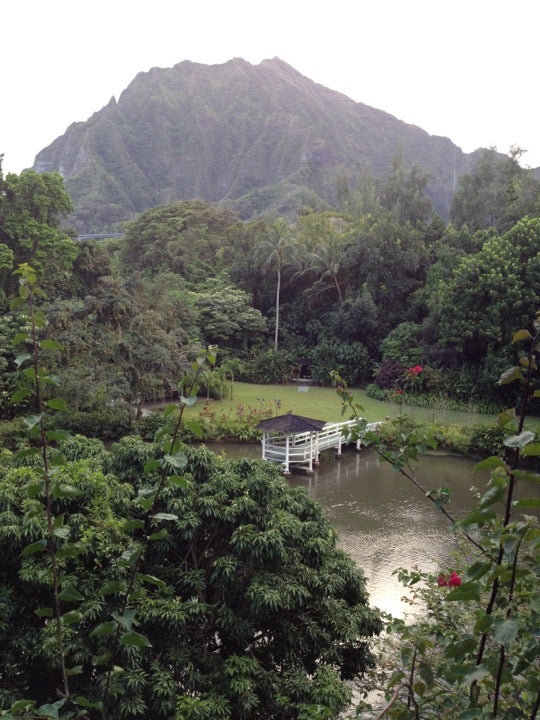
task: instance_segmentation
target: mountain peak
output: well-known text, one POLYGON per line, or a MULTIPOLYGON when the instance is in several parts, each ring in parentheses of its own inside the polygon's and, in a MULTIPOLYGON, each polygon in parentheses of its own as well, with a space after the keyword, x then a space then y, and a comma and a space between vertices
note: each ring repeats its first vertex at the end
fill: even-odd
POLYGON ((221 203, 245 219, 269 212, 294 216, 304 205, 328 206, 336 201, 337 178, 345 176, 353 186, 360 168, 368 168, 376 177, 388 173, 399 150, 405 165, 419 164, 431 177, 428 190, 436 210, 445 219, 448 215, 456 174, 469 167, 469 158, 447 139, 428 136, 426 132, 311 81, 279 57, 275 57, 254 65, 239 57, 218 65, 206 65, 185 60, 168 69, 156 68, 138 74, 117 100, 113 99, 85 123, 73 123, 64 134, 36 155, 35 169, 62 172, 75 208, 73 222, 78 232, 96 232, 120 224, 146 208, 185 199, 199 198, 221 203))

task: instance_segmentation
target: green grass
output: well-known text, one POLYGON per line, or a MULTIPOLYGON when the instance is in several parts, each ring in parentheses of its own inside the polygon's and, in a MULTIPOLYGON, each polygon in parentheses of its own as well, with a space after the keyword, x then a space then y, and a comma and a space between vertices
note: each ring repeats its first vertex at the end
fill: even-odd
MULTIPOLYGON (((240 404, 247 409, 269 409, 273 415, 280 415, 288 412, 330 422, 337 422, 344 419, 349 419, 351 413, 348 408, 344 416, 341 412, 341 402, 334 388, 310 386, 306 392, 300 392, 297 385, 260 385, 235 382, 233 386, 233 400, 228 397, 221 401, 210 401, 213 411, 226 413, 235 412, 240 404)), ((388 417, 394 418, 403 413, 419 421, 467 425, 480 423, 489 424, 495 421, 495 415, 469 413, 449 410, 439 410, 402 406, 398 404, 379 401, 368 397, 364 391, 359 389, 352 389, 353 400, 364 408, 358 413, 371 423, 388 417)), ((204 405, 204 401, 200 401, 188 411, 197 413, 204 405)), ((230 387, 226 387, 225 392, 230 393, 230 387)))

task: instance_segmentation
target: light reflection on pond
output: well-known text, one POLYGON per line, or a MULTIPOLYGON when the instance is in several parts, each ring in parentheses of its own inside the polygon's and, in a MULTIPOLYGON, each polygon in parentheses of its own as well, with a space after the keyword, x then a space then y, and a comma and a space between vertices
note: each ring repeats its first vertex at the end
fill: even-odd
MULTIPOLYGON (((304 487, 311 497, 321 504, 339 537, 339 545, 351 556, 366 575, 371 604, 395 615, 402 615, 407 606, 402 602, 403 588, 392 572, 401 566, 412 570, 415 566, 424 571, 436 571, 453 567, 456 545, 448 521, 436 507, 411 483, 373 453, 365 449, 358 453, 351 448, 346 450, 340 460, 335 460, 333 452, 329 451, 322 454, 320 464, 312 477, 296 471, 288 480, 291 485, 304 487)), ((482 487, 487 479, 487 474, 472 473, 476 461, 447 455, 423 457, 417 469, 417 478, 426 489, 437 489, 446 485, 450 490, 452 499, 446 509, 455 517, 461 516, 474 505, 474 498, 470 490, 471 486, 482 487)), ((260 446, 253 444, 208 444, 209 448, 230 458, 249 457, 260 458, 260 446)))

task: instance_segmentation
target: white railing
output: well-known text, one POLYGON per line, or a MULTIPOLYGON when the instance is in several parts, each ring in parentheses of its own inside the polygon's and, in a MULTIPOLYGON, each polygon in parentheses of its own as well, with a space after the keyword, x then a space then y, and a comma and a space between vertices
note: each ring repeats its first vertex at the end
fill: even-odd
MULTIPOLYGON (((314 461, 318 460, 319 453, 330 448, 337 448, 339 453, 342 445, 347 444, 352 441, 352 433, 347 431, 358 425, 356 419, 339 423, 326 424, 321 431, 315 432, 310 431, 288 435, 274 435, 264 434, 262 444, 262 459, 283 464, 285 472, 288 472, 291 464, 307 466, 310 471, 314 461)), ((366 425, 366 430, 372 430, 379 426, 381 422, 377 422, 366 425)), ((359 449, 361 441, 356 439, 357 449, 359 449)))

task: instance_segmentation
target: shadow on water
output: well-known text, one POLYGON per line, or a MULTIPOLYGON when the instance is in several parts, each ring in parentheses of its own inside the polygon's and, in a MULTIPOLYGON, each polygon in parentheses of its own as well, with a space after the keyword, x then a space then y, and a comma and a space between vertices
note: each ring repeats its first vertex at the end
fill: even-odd
MULTIPOLYGON (((369 450, 356 451, 347 448, 340 460, 335 460, 333 451, 322 453, 320 465, 312 476, 294 472, 288 480, 292 486, 305 488, 309 495, 321 504, 328 518, 338 534, 340 546, 351 556, 366 575, 371 604, 397 616, 402 616, 407 606, 402 600, 403 588, 392 572, 401 567, 432 572, 454 568, 457 546, 448 521, 436 507, 409 481, 369 450)), ((425 489, 449 488, 452 498, 446 509, 456 518, 463 515, 475 505, 471 486, 482 488, 487 480, 487 474, 472 473, 477 462, 465 458, 446 455, 431 455, 423 458, 416 471, 417 478, 425 489)), ((260 458, 260 445, 208 444, 209 448, 232 459, 242 457, 260 458)))

